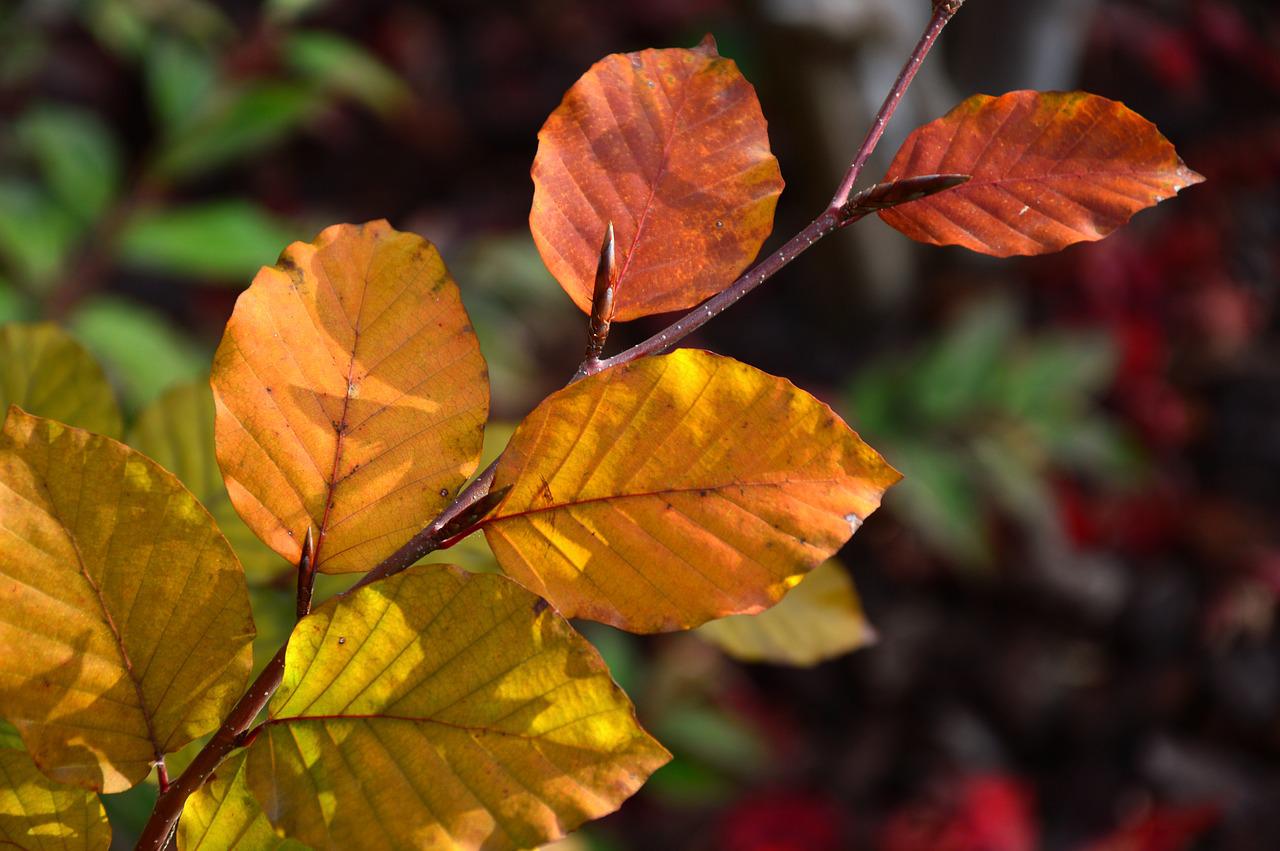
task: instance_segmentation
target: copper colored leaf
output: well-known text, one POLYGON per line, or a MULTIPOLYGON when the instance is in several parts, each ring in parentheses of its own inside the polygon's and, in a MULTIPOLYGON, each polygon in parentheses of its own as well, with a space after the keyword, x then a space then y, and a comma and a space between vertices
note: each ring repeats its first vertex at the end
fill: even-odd
POLYGON ((457 289, 435 247, 416 235, 394 231, 384 220, 361 225, 337 225, 324 230, 313 244, 291 244, 275 267, 265 267, 239 299, 213 363, 217 454, 233 504, 252 530, 279 554, 296 563, 308 525, 316 531, 316 563, 322 572, 366 571, 405 542, 443 508, 477 464, 488 405, 487 371, 457 289))
POLYGON ((214 729, 243 688, 250 668, 253 627, 242 569, 208 513, 171 473, 121 443, 11 408, 0 441, 0 648, 0 708, 21 734, 33 759, 50 778, 113 793, 146 778, 155 759, 214 729))
POLYGON ((834 553, 875 508, 898 474, 827 406, 788 382, 731 359, 696 350, 679 350, 669 355, 644 359, 589 377, 547 398, 519 427, 497 467, 494 488, 513 488, 483 528, 503 571, 571 617, 589 617, 636 633, 687 629, 724 615, 760 612, 773 604, 808 571, 834 553))
POLYGON ((614 318, 619 321, 692 306, 728 285, 754 257, 771 230, 775 204, 783 184, 775 157, 770 153, 766 125, 755 92, 731 60, 719 56, 710 38, 697 48, 656 50, 611 55, 596 63, 568 92, 541 130, 532 172, 535 190, 529 225, 544 262, 576 304, 589 313, 602 237, 610 220, 615 226, 618 274, 614 318))
POLYGON ((753 615, 735 615, 709 622, 699 628, 698 634, 718 646, 731 656, 743 661, 802 666, 811 666, 875 642, 876 635, 864 616, 856 590, 846 569, 834 560, 829 560, 813 570, 777 604, 764 612, 753 615))
POLYGON ((959 173, 972 175, 966 183, 942 193, 880 212, 884 221, 913 239, 939 245, 958 245, 996 256, 1040 254, 1056 251, 1076 242, 1101 239, 1139 212, 1204 179, 1188 168, 1155 126, 1120 103, 1083 92, 1016 91, 997 97, 975 94, 942 118, 915 130, 903 144, 885 177, 886 181, 932 173, 959 173))
POLYGON ((319 849, 390 851, 406 848, 513 849, 534 847, 614 810, 670 757, 639 725, 630 702, 612 680, 597 651, 537 598, 501 576, 468 574, 451 566, 421 565, 323 606, 299 624, 289 643, 284 681, 269 706, 269 719, 248 751, 248 785, 273 823, 286 834, 319 849))
POLYGON ((111 843, 111 829, 101 802, 95 794, 86 790, 57 785, 38 770, 27 753, 21 750, 0 748, 0 848, 12 848, 21 851, 107 851, 111 843))

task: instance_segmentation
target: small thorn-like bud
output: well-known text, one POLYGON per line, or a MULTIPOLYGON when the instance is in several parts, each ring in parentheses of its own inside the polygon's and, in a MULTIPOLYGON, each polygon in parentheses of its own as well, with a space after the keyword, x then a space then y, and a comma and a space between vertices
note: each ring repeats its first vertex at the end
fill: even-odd
POLYGON ((599 358, 604 348, 614 311, 614 301, 616 280, 614 227, 610 220, 607 226, 602 244, 595 277, 591 315, 589 325, 589 337, 586 360, 591 361, 599 358))
POLYGON ((306 531, 298 564, 296 606, 296 616, 299 620, 310 613, 316 572, 314 563, 315 545, 313 528, 309 525, 306 531))
POLYGON ((898 179, 875 184, 853 195, 840 210, 839 220, 841 225, 848 224, 872 213, 921 199, 953 188, 970 180, 970 174, 927 174, 918 176, 898 179))

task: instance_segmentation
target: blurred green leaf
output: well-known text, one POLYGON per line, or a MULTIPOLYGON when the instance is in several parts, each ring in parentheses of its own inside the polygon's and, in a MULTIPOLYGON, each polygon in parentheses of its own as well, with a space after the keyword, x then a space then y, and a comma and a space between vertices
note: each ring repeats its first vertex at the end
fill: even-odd
POLYGON ((34 291, 46 292, 73 250, 81 227, 72 215, 43 191, 29 184, 17 181, 0 182, 0 251, 13 274, 34 291))
POLYGON ((759 734, 734 716, 711 706, 688 704, 669 708, 654 723, 654 734, 674 753, 740 777, 749 777, 763 770, 768 761, 767 749, 759 734))
POLYGON ((216 4, 202 0, 164 0, 160 2, 140 2, 136 0, 83 0, 82 20, 105 47, 123 57, 136 58, 143 56, 159 32, 177 33, 200 43, 231 37, 235 34, 234 26, 216 4))
POLYGON ((121 235, 118 249, 123 260, 135 266, 170 273, 223 280, 244 287, 261 266, 274 263, 282 250, 299 235, 297 231, 248 202, 232 200, 168 209, 150 209, 141 211, 130 220, 121 235))
POLYGON ((1022 351, 1008 358, 1001 376, 1001 386, 998 400, 1000 408, 1008 414, 1053 424, 1077 415, 1090 401, 1089 397, 1106 389, 1114 372, 1115 352, 1109 340, 1101 335, 1051 334, 1030 339, 1022 351))
POLYGON ((161 37, 150 43, 145 63, 145 73, 151 107, 158 120, 165 136, 173 136, 187 126, 204 109, 216 83, 216 68, 211 57, 195 46, 183 40, 161 37))
POLYGON ((401 79, 360 45, 330 32, 304 31, 289 35, 284 46, 285 60, 297 73, 329 92, 355 99, 376 111, 385 114, 410 97, 409 89, 401 79))
POLYGON ((886 495, 885 505, 902 517, 935 549, 964 564, 979 565, 989 562, 991 556, 984 501, 965 453, 950 447, 940 448, 921 442, 903 442, 884 450, 888 460, 904 474, 904 479, 886 495))
POLYGON ((15 728, 5 720, 0 719, 0 748, 10 748, 26 750, 20 736, 15 728))
POLYGON ((158 789, 155 783, 143 782, 124 792, 100 796, 112 828, 112 848, 132 848, 150 816, 158 796, 158 789))
POLYGON ((256 152, 282 139, 306 120, 319 102, 316 95, 305 85, 269 82, 253 84, 243 88, 223 93, 166 146, 157 159, 156 173, 167 178, 184 178, 213 169, 239 157, 256 152))
POLYGON ((51 323, 12 323, 0 326, 0 420, 11 404, 16 404, 28 413, 53 419, 100 434, 118 438, 122 429, 121 415, 112 388, 101 367, 84 347, 59 327, 51 323))
POLYGON ((25 152, 37 163, 44 178, 56 198, 82 222, 89 223, 99 216, 117 193, 120 181, 120 156, 116 143, 103 123, 91 113, 77 108, 52 104, 43 104, 27 109, 15 125, 16 136, 25 152))
POLYGON ((992 379, 1010 342, 1016 326, 1016 318, 1008 302, 987 300, 969 307, 939 341, 926 351, 915 367, 910 387, 914 393, 914 407, 924 422, 948 425, 972 413, 986 399, 992 379))
POLYGON ((606 663, 615 682, 626 691, 631 692, 643 683, 645 663, 639 652, 636 638, 630 633, 596 622, 582 621, 574 624, 578 631, 594 645, 606 663))
POLYGON ((654 773, 646 784, 645 791, 675 806, 683 807, 709 806, 729 800, 738 792, 738 785, 729 778, 709 767, 675 754, 670 762, 654 773))
POLYGON ((1141 474, 1144 466, 1142 449, 1138 441, 1116 423, 1099 413, 1076 418, 1060 429, 1038 429, 1038 434, 1051 458, 1055 463, 1119 484, 1131 482, 1141 474))
POLYGON ((121 389, 126 410, 137 410, 155 398, 170 385, 202 375, 208 368, 210 356, 197 350, 188 339, 171 327, 164 317, 135 303, 112 297, 99 297, 82 303, 69 318, 69 325, 73 332, 100 361, 121 389))
POLYGON ((274 22, 283 23, 297 19, 311 12, 319 10, 328 4, 329 0, 266 0, 266 14, 274 22))
POLYGON ((24 294, 7 281, 0 277, 0 323, 20 321, 32 318, 35 314, 34 306, 24 294))
POLYGON ((974 436, 971 442, 971 451, 985 486, 999 506, 1009 515, 1039 526, 1056 522, 1055 499, 1046 477, 1048 470, 1039 446, 1005 436, 983 433, 974 436))

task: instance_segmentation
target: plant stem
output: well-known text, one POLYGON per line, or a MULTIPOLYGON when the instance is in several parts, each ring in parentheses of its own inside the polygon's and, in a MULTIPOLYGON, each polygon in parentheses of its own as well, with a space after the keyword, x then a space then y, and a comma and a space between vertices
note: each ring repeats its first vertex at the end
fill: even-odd
MULTIPOLYGON (((851 190, 913 77, 942 30, 964 0, 936 0, 930 22, 886 98, 829 207, 798 234, 714 296, 654 336, 610 358, 600 360, 592 342, 587 358, 569 383, 645 356, 666 350, 755 289, 822 238, 876 210, 913 199, 911 193, 893 196, 894 184, 878 184, 850 199, 851 190)), ((186 799, 197 790, 232 750, 243 745, 242 738, 283 679, 287 640, 232 709, 221 727, 166 792, 162 792, 137 845, 138 851, 163 851, 174 833, 186 799)), ((506 494, 490 492, 498 462, 494 461, 457 495, 439 516, 390 556, 366 573, 345 595, 404 570, 463 531, 476 525, 506 494)), ((957 175, 929 175, 914 197, 941 191, 960 182, 957 175)), ((299 613, 303 609, 299 586, 299 613)))

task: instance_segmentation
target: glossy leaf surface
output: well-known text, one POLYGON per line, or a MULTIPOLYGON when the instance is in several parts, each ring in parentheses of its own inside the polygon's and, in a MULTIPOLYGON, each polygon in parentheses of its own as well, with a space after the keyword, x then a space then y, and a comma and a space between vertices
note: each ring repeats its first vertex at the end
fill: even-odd
POLYGON ((826 405, 786 381, 733 360, 702 351, 681 349, 669 355, 644 359, 589 377, 549 397, 521 424, 498 465, 493 488, 513 488, 483 528, 503 571, 555 605, 567 617, 584 617, 641 633, 690 628, 724 615, 760 612, 774 603, 807 572, 835 552, 875 508, 898 474, 826 405))
POLYGON ((249 786, 276 827, 316 848, 378 851, 413 847, 511 849, 534 847, 619 807, 669 755, 637 725, 631 704, 611 679, 596 650, 534 596, 501 576, 468 574, 452 567, 423 564, 326 605, 300 623, 290 641, 284 681, 269 707, 269 721, 248 752, 249 786))
POLYGON ((52 323, 27 324, 11 323, 0 327, 0 412, 7 411, 10 405, 16 405, 33 414, 54 419, 100 434, 119 436, 121 429, 121 414, 111 386, 102 369, 90 353, 73 338, 52 323))
POLYGON ((884 180, 934 173, 971 174, 969 182, 942 193, 880 212, 884 221, 913 239, 939 245, 957 245, 995 256, 1040 254, 1056 251, 1076 242, 1101 239, 1141 211, 1204 179, 1188 168, 1155 126, 1117 101, 1081 92, 1040 92, 1023 90, 996 97, 975 94, 943 117, 912 132, 897 154, 884 180))
POLYGON ((94 793, 81 789, 58 785, 42 774, 25 751, 0 747, 0 847, 34 851, 106 851, 111 843, 111 829, 101 802, 94 793))
POLYGON ((699 634, 738 660, 800 666, 811 666, 875 642, 875 632, 865 619, 857 593, 846 569, 833 559, 814 569, 776 605, 760 614, 731 616, 706 623, 698 629, 699 634))
POLYGON ((213 363, 217 456, 233 503, 253 532, 287 560, 296 564, 308 525, 316 532, 318 569, 331 573, 367 570, 395 550, 444 507, 476 465, 489 403, 486 368, 458 292, 437 250, 427 241, 378 221, 362 225, 337 225, 324 230, 313 244, 291 244, 276 267, 264 268, 239 300, 213 363))
POLYGON ((616 232, 617 282, 614 318, 620 321, 692 306, 728 285, 752 260, 772 228, 774 207, 783 184, 775 157, 770 153, 766 125, 755 92, 731 60, 720 57, 710 39, 697 48, 656 50, 611 55, 598 62, 573 85, 542 128, 532 172, 535 190, 529 225, 544 262, 579 308, 589 312, 602 236, 611 220, 616 232))
POLYGON ((172 475, 144 456, 113 440, 27 414, 11 408, 0 441, 0 648, 0 708, 20 732, 33 759, 50 778, 110 792, 121 791, 145 778, 157 758, 214 729, 242 689, 250 666, 253 628, 242 570, 210 516, 172 475))

